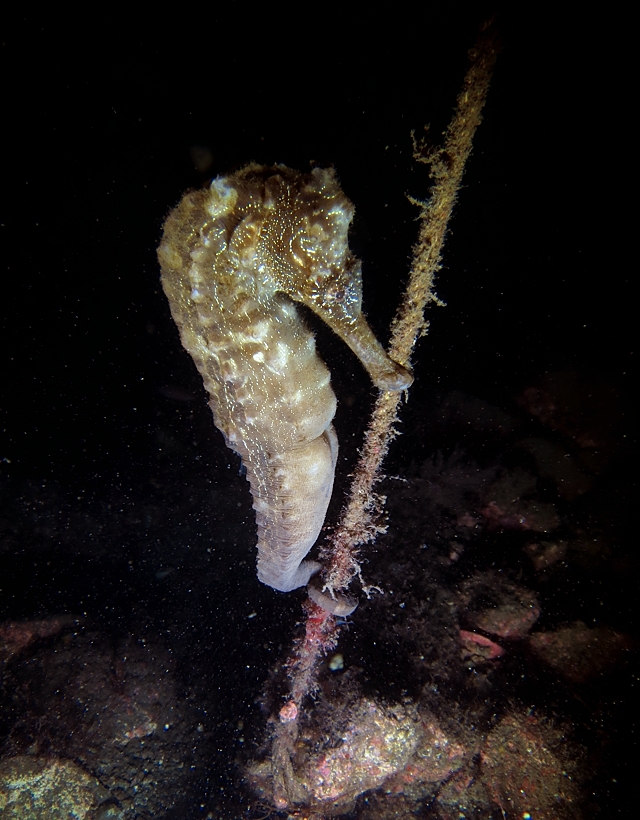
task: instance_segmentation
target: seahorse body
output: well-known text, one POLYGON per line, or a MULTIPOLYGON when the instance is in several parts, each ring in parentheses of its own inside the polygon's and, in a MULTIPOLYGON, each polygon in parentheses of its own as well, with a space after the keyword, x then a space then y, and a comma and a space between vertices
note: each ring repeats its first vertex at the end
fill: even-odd
POLYGON ((304 559, 320 532, 332 490, 338 446, 332 422, 337 405, 328 370, 316 353, 314 338, 300 317, 294 301, 308 305, 348 343, 381 389, 400 390, 412 382, 409 372, 388 358, 361 314, 362 285, 359 261, 349 252, 347 236, 354 208, 341 190, 331 170, 317 169, 305 175, 282 166, 266 167, 250 165, 235 174, 214 179, 208 190, 188 192, 167 218, 158 254, 162 270, 162 283, 185 348, 191 354, 208 391, 215 422, 231 448, 240 454, 248 473, 258 529, 258 578, 267 585, 285 592, 306 584, 319 565, 304 559))

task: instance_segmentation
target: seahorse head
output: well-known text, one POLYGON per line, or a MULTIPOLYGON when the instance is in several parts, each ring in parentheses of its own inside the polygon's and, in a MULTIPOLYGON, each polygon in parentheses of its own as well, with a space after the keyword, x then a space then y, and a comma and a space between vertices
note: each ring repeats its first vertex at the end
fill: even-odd
POLYGON ((348 245, 348 230, 354 214, 354 207, 341 190, 332 169, 315 169, 308 175, 292 174, 288 168, 277 166, 274 174, 265 180, 264 199, 259 239, 256 250, 258 262, 270 271, 279 288, 293 299, 307 305, 332 327, 337 321, 352 325, 361 313, 362 295, 362 279, 359 261, 352 254, 348 245))
POLYGON ((333 170, 316 168, 304 176, 283 166, 276 166, 270 169, 256 169, 262 174, 270 170, 270 176, 263 177, 262 206, 249 215, 258 236, 254 249, 258 269, 269 271, 274 287, 312 310, 352 348, 379 387, 394 390, 402 389, 411 383, 412 377, 408 371, 389 359, 373 335, 362 313, 362 280, 361 263, 349 249, 348 234, 354 213, 354 206, 341 190, 333 170))

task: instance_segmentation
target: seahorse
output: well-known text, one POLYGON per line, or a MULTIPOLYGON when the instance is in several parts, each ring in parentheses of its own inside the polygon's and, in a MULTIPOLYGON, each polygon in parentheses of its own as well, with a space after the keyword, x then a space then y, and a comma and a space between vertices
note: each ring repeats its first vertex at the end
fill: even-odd
POLYGON ((315 340, 294 303, 307 305, 349 345, 380 389, 398 391, 410 386, 412 374, 387 356, 362 314, 362 265, 348 247, 348 232, 355 208, 342 191, 332 169, 315 168, 305 175, 282 165, 266 166, 251 164, 234 174, 215 178, 207 189, 187 192, 167 218, 158 252, 164 290, 184 345, 202 375, 217 428, 222 432, 227 445, 241 456, 252 493, 258 533, 257 575, 260 581, 284 593, 307 584, 320 565, 304 559, 321 532, 332 491, 339 444, 332 423, 337 406, 328 370, 316 352, 315 340))

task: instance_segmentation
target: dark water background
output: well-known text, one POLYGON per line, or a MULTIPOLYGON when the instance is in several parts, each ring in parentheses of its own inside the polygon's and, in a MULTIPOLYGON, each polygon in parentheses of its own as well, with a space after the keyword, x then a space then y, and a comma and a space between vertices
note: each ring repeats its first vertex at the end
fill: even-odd
MULTIPOLYGON (((116 19, 77 19, 72 26, 51 14, 9 21, 4 38, 3 260, 0 407, 2 518, 0 619, 16 619, 70 612, 118 645, 127 634, 152 636, 174 659, 179 688, 203 723, 207 754, 198 752, 189 796, 176 817, 199 817, 214 805, 219 816, 237 817, 244 808, 233 766, 248 724, 260 722, 255 701, 272 664, 285 653, 300 615, 300 597, 278 595, 256 582, 252 549, 253 513, 238 463, 213 427, 199 377, 179 341, 161 290, 155 253, 164 217, 186 188, 255 160, 306 169, 310 161, 333 165, 357 212, 351 245, 364 264, 365 312, 383 340, 405 277, 416 225, 406 194, 425 197, 429 178, 411 159, 411 132, 429 123, 436 142, 450 115, 481 14, 460 9, 440 15, 397 12, 349 23, 324 8, 298 28, 276 9, 253 20, 236 6, 232 21, 193 11, 193 20, 136 26, 116 19)), ((399 470, 439 449, 422 422, 438 396, 455 389, 502 407, 547 372, 569 369, 612 388, 628 408, 635 337, 630 292, 635 263, 621 251, 627 233, 624 194, 630 152, 621 93, 624 80, 622 22, 561 19, 539 12, 501 18, 503 49, 450 230, 437 289, 448 308, 430 310, 431 330, 416 353, 416 380, 392 468, 399 470)), ((336 422, 344 458, 337 486, 343 490, 373 392, 354 357, 320 327, 318 347, 331 368, 340 406, 336 422)), ((612 482, 620 509, 633 484, 634 428, 629 413, 616 419, 629 451, 612 482)), ((637 626, 631 583, 617 597, 615 620, 637 626)), ((629 536, 631 520, 617 524, 629 536)))

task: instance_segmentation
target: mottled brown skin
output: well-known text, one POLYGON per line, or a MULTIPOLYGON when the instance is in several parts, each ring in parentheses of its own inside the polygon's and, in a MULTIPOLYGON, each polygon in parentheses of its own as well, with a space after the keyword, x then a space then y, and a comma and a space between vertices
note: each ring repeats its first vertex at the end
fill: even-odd
POLYGON ((347 237, 354 207, 341 191, 332 170, 316 169, 306 176, 283 166, 267 167, 250 165, 235 174, 214 180, 209 189, 187 193, 167 219, 158 253, 162 269, 162 283, 183 342, 203 377, 216 423, 230 447, 241 455, 251 487, 258 528, 258 578, 274 588, 285 592, 306 584, 319 565, 303 560, 320 532, 331 494, 338 444, 332 424, 336 403, 327 368, 315 352, 315 340, 296 311, 295 300, 308 306, 348 343, 381 389, 400 390, 412 383, 410 373, 387 357, 361 313, 362 287, 360 263, 349 251, 347 237))

